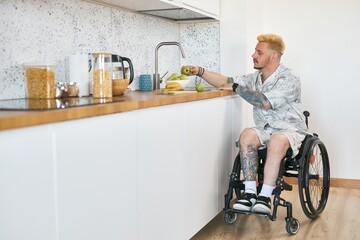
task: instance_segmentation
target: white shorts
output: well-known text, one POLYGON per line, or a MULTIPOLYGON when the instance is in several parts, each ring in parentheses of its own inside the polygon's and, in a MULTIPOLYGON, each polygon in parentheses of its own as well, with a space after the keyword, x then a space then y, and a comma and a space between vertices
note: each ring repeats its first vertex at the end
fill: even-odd
POLYGON ((255 130, 260 140, 261 144, 265 147, 266 147, 268 142, 273 134, 277 133, 285 135, 288 139, 293 153, 291 157, 295 157, 299 152, 299 148, 301 147, 302 142, 306 136, 306 134, 297 132, 278 129, 270 127, 266 127, 265 129, 261 129, 254 127, 251 129, 255 130))

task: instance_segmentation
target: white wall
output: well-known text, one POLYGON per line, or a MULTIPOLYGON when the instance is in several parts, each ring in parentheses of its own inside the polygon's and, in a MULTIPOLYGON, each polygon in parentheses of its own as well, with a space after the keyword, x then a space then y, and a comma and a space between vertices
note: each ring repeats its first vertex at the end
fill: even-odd
MULTIPOLYGON (((245 19, 245 5, 242 1, 222 0, 221 10, 220 33, 220 63, 221 73, 227 76, 234 76, 246 71, 246 52, 247 47, 246 42, 246 36, 242 33, 246 32, 245 19)), ((239 138, 239 134, 244 127, 246 127, 247 115, 247 105, 243 99, 235 103, 238 107, 233 109, 232 138, 232 145, 239 138)), ((233 160, 239 150, 233 147, 232 157, 231 161, 233 160)), ((233 163, 232 161, 228 167, 231 169, 233 163)))
MULTIPOLYGON (((236 30, 242 32, 242 39, 237 46, 246 46, 242 54, 246 54, 246 73, 240 63, 238 68, 241 75, 253 71, 251 55, 256 43, 256 35, 264 33, 275 33, 282 36, 286 44, 286 48, 282 63, 295 70, 302 80, 303 109, 310 110, 310 132, 317 132, 326 145, 328 150, 331 162, 331 176, 337 178, 360 179, 360 162, 357 156, 357 147, 358 143, 357 136, 360 136, 360 115, 356 97, 356 90, 359 86, 360 73, 357 69, 360 62, 358 55, 360 51, 360 0, 319 0, 315 1, 309 0, 296 1, 292 0, 241 0, 239 4, 232 0, 222 0, 222 9, 230 9, 233 13, 233 19, 240 27, 236 30), (247 44, 242 43, 244 37, 247 44)), ((223 73, 230 72, 224 65, 223 58, 236 59, 233 54, 221 55, 221 69, 223 73)), ((221 38, 221 51, 225 48, 232 37, 230 33, 226 39, 221 38)), ((251 111, 246 115, 251 119, 251 111)), ((223 31, 225 26, 220 25, 223 31)))

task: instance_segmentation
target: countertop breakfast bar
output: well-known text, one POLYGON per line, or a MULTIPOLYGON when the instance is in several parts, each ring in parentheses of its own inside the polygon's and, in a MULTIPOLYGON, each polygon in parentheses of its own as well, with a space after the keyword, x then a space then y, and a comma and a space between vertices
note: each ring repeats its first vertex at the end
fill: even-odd
MULTIPOLYGON (((134 91, 122 96, 115 97, 113 102, 102 104, 96 104, 85 106, 51 110, 43 111, 19 111, 0 110, 0 126, 0 130, 4 130, 37 125, 42 124, 58 122, 83 118, 92 117, 108 114, 124 112, 152 107, 156 107, 179 103, 183 103, 233 95, 231 91, 212 90, 197 93, 196 91, 181 91, 171 94, 161 94, 161 91, 152 91, 146 92, 134 91)), ((1 110, 1 99, 0 101, 0 108, 1 110)))

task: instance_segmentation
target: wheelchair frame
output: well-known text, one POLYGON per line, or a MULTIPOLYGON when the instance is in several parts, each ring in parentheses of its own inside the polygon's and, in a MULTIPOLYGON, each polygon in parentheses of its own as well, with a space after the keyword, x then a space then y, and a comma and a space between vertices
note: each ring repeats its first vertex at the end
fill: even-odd
MULTIPOLYGON (((239 153, 235 159, 232 171, 229 178, 229 187, 227 192, 224 197, 225 199, 225 205, 223 210, 225 223, 232 224, 237 220, 237 214, 243 214, 247 215, 252 214, 260 215, 268 218, 272 221, 276 221, 278 206, 286 207, 287 211, 287 215, 285 219, 286 224, 285 227, 287 232, 291 235, 295 235, 300 230, 300 222, 292 216, 292 204, 284 199, 280 197, 282 191, 292 191, 292 186, 284 181, 283 176, 290 177, 294 177, 298 178, 298 186, 300 198, 300 202, 304 213, 308 218, 313 219, 317 218, 323 211, 326 205, 330 188, 330 167, 328 154, 325 146, 316 133, 307 135, 303 141, 297 156, 293 157, 291 149, 288 150, 285 157, 281 162, 279 173, 275 183, 275 188, 273 192, 274 197, 272 214, 267 215, 250 212, 246 212, 230 208, 231 203, 234 191, 238 200, 241 197, 245 188, 244 180, 240 180, 241 163, 239 153)), ((259 164, 258 171, 258 193, 262 186, 265 162, 267 148, 258 151, 259 164)), ((306 123, 308 127, 309 112, 305 111, 306 123)))

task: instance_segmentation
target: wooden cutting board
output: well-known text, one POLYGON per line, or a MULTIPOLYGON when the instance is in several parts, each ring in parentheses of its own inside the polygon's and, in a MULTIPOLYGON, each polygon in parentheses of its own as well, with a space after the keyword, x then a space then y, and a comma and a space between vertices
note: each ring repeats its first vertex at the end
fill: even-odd
POLYGON ((156 94, 165 95, 170 95, 185 94, 190 94, 197 93, 197 91, 170 91, 166 92, 160 92, 156 94))

